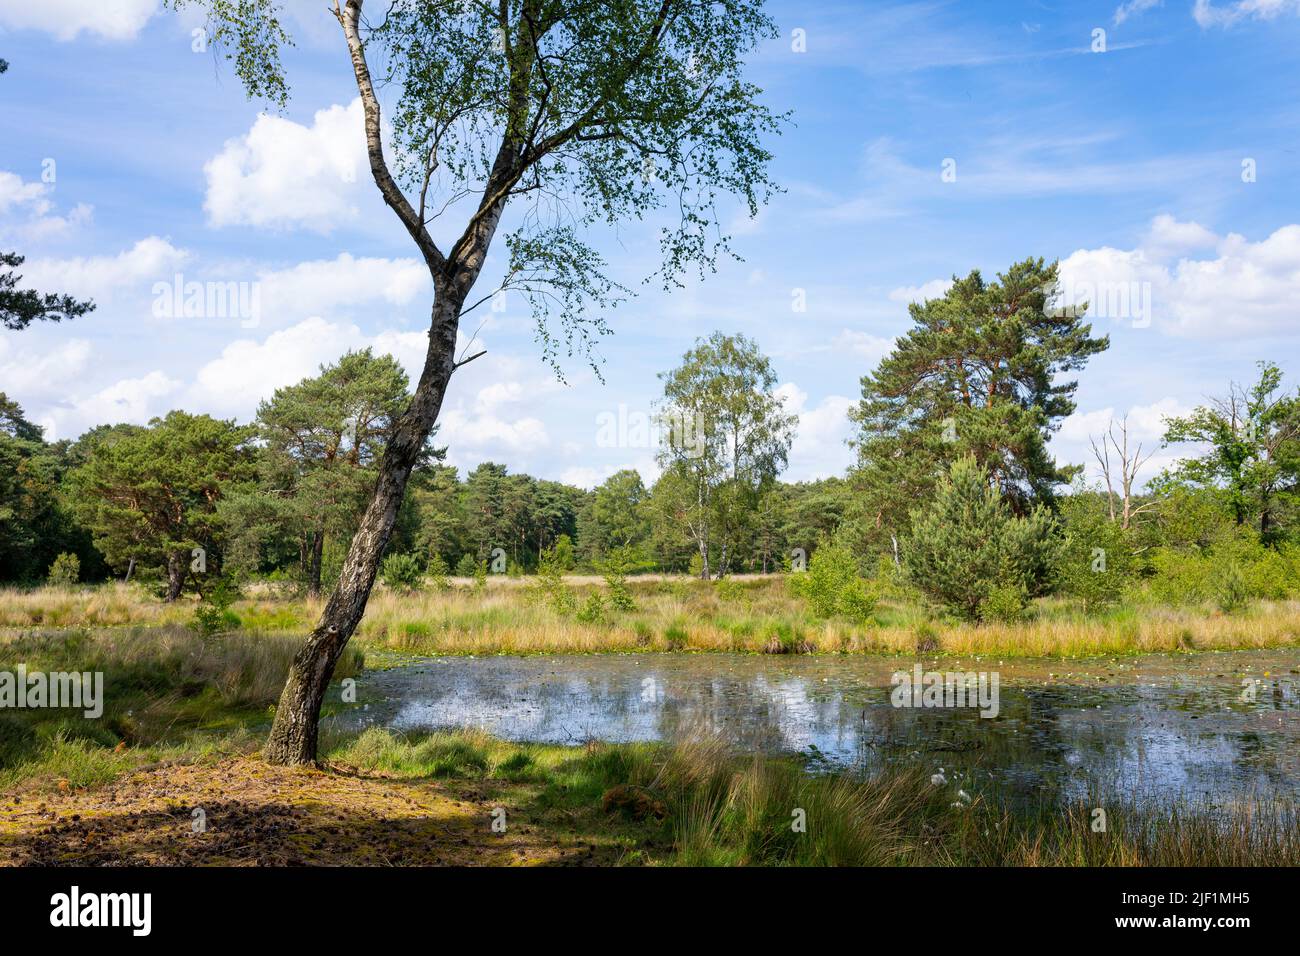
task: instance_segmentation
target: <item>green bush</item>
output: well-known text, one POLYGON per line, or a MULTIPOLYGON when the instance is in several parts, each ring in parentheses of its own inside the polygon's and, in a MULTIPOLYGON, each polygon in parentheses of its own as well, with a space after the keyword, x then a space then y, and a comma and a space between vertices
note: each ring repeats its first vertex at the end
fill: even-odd
POLYGON ((242 625, 241 619, 231 610, 232 605, 240 596, 238 586, 228 578, 223 577, 218 580, 204 592, 192 618, 193 627, 205 639, 239 629, 242 625))
POLYGON ((77 555, 63 551, 55 558, 48 572, 47 582, 50 586, 59 587, 72 587, 78 583, 80 576, 80 561, 77 555))
POLYGON ((636 556, 627 549, 615 548, 599 563, 607 589, 607 599, 612 610, 623 613, 629 613, 637 610, 637 605, 627 585, 627 571, 635 562, 636 556))
POLYGON ((574 613, 577 609, 577 600, 571 588, 564 582, 561 564, 557 561, 554 549, 549 549, 540 555, 536 581, 530 586, 529 591, 534 600, 546 603, 557 613, 566 616, 574 613))
POLYGON ((1232 561, 1227 566, 1224 571, 1217 598, 1218 607, 1225 613, 1231 613, 1244 609, 1250 596, 1248 591, 1246 579, 1240 567, 1236 562, 1232 561))
POLYGON ((606 619, 606 603, 599 592, 592 592, 577 613, 575 618, 582 623, 603 623, 606 619))
POLYGON ((876 598, 869 585, 858 576, 856 562, 850 549, 841 542, 823 541, 813 552, 806 572, 792 574, 789 579, 791 591, 808 603, 810 609, 815 615, 825 618, 840 616, 862 623, 870 620, 876 606, 876 598))
POLYGON ((455 572, 456 576, 472 578, 477 576, 478 570, 478 563, 472 554, 466 553, 461 556, 456 566, 455 572))
POLYGON ((1081 600, 1086 610, 1092 610, 1116 604, 1133 582, 1136 574, 1135 545, 1119 523, 1110 519, 1105 500, 1101 495, 1077 488, 1075 493, 1062 500, 1061 510, 1065 531, 1056 571, 1056 583, 1060 593, 1081 600))
POLYGON ((560 534, 550 552, 550 558, 553 564, 558 568, 561 573, 567 573, 573 571, 575 564, 575 554, 572 541, 567 534, 560 534))
POLYGON ((1026 602, 1026 595, 1021 588, 1011 585, 999 585, 991 588, 979 606, 979 617, 981 621, 990 622, 1013 623, 1023 618, 1026 602))
POLYGON ((415 591, 420 589, 424 582, 423 572, 416 556, 408 553, 392 553, 385 558, 381 567, 380 576, 385 585, 393 590, 415 591))
POLYGON ((449 570, 446 560, 439 554, 435 553, 430 559, 426 569, 426 573, 435 588, 439 590, 449 590, 451 586, 449 575, 449 570))
POLYGON ((1161 546, 1153 551, 1150 558, 1151 576, 1148 582, 1148 591, 1155 602, 1175 605, 1203 603, 1215 596, 1217 580, 1220 572, 1211 558, 1194 549, 1183 551, 1161 546))

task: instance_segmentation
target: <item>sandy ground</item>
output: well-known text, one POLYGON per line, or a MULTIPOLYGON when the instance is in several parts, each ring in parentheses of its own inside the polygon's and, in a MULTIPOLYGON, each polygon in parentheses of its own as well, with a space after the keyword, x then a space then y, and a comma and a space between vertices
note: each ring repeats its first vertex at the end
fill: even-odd
POLYGON ((487 783, 396 780, 335 767, 330 772, 270 766, 253 757, 231 757, 212 762, 141 769, 99 788, 5 795, 0 810, 0 865, 555 865, 608 863, 610 848, 561 836, 528 823, 526 812, 510 805, 505 794, 491 792, 487 783), (493 810, 505 809, 506 832, 493 832, 493 810), (195 808, 203 810, 203 832, 195 832, 195 808))

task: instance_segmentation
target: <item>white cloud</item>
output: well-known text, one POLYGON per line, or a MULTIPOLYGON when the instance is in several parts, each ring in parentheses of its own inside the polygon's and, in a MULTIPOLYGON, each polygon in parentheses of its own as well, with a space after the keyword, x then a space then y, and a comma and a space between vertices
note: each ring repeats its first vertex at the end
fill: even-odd
POLYGON ((1194 222, 1180 222, 1168 214, 1160 214, 1154 218, 1148 231, 1142 242, 1143 249, 1151 258, 1163 258, 1211 248, 1218 244, 1218 237, 1210 230, 1194 222))
POLYGON ((291 319, 334 313, 341 309, 380 302, 395 306, 405 306, 420 298, 431 296, 429 272, 423 263, 415 259, 357 258, 344 252, 334 259, 307 261, 285 270, 260 272, 257 279, 261 290, 262 315, 291 319))
POLYGON ((896 340, 891 337, 882 337, 859 331, 846 329, 836 338, 835 347, 839 350, 848 350, 866 359, 873 367, 893 349, 896 340))
POLYGON ((39 421, 46 431, 45 438, 50 441, 75 438, 94 425, 123 423, 142 424, 174 407, 174 402, 162 400, 174 394, 181 386, 181 382, 171 378, 161 371, 156 370, 140 377, 123 379, 84 397, 53 406, 39 421))
POLYGON ((247 134, 227 141, 222 151, 204 166, 208 187, 204 207, 213 226, 244 225, 280 229, 301 227, 324 233, 358 218, 359 176, 367 166, 361 104, 358 98, 346 107, 335 105, 315 113, 311 127, 268 114, 260 114, 247 134))
POLYGON ((32 396, 62 396, 69 384, 75 383, 87 368, 91 354, 91 346, 87 340, 78 338, 63 341, 53 348, 46 348, 38 351, 15 347, 14 342, 22 339, 7 335, 0 339, 0 380, 11 397, 22 394, 29 402, 32 396))
POLYGON ((609 466, 599 468, 587 466, 575 466, 564 469, 561 473, 558 480, 563 483, 588 490, 592 489, 604 482, 607 478, 619 469, 609 466))
MULTIPOLYGON (((1094 438, 1099 442, 1114 422, 1117 436, 1120 420, 1126 418, 1130 454, 1136 455, 1140 445, 1143 464, 1138 475, 1138 483, 1142 485, 1182 456, 1175 450, 1163 451, 1159 448, 1166 429, 1165 418, 1186 416, 1193 410, 1173 397, 1166 397, 1146 405, 1133 405, 1124 413, 1111 406, 1086 412, 1077 411, 1063 420, 1060 429, 1052 437, 1052 449, 1059 462, 1085 465, 1085 477, 1091 480, 1099 480, 1102 472, 1092 453, 1089 439, 1094 438)), ((1118 469, 1118 463, 1112 451, 1112 469, 1118 469)))
POLYGON ((1223 5, 1216 5, 1210 0, 1196 0, 1193 10, 1193 17, 1202 28, 1218 26, 1229 27, 1244 19, 1271 20, 1286 13, 1300 13, 1300 0, 1241 0, 1223 5))
POLYGON ((850 430, 848 413, 854 402, 849 398, 838 395, 827 395, 816 407, 808 408, 808 394, 795 383, 785 382, 774 391, 787 412, 798 415, 796 435, 789 456, 791 467, 786 480, 813 480, 842 474, 851 461, 852 455, 846 443, 850 430))
POLYGON ((174 271, 190 258, 190 253, 155 235, 136 242, 132 248, 114 256, 96 256, 65 259, 44 258, 28 260, 22 268, 25 283, 39 289, 54 289, 81 297, 90 297, 101 303, 110 300, 119 291, 163 279, 170 280, 174 271))
POLYGON ((454 453, 455 460, 459 462, 486 460, 501 452, 513 455, 525 454, 549 446, 550 440, 545 424, 538 418, 527 416, 511 420, 486 411, 467 411, 461 407, 442 411, 438 443, 447 443, 454 453))
POLYGON ((10 30, 33 29, 49 33, 63 41, 73 40, 83 32, 112 40, 129 40, 134 38, 144 26, 159 10, 158 0, 35 0, 0 0, 0 26, 10 30))
POLYGON ((907 286, 896 288, 890 291, 888 298, 892 301, 907 304, 914 303, 923 303, 927 300, 942 297, 952 285, 952 279, 933 279, 919 286, 907 286))
MULTIPOLYGON (((1095 318, 1128 319, 1100 302, 1109 296, 1115 301, 1125 292, 1150 304, 1154 325, 1169 334, 1191 337, 1248 337, 1280 334, 1294 330, 1296 301, 1300 301, 1300 225, 1286 225, 1256 243, 1236 234, 1214 238, 1212 256, 1198 259, 1183 257, 1173 264, 1165 262, 1169 247, 1122 249, 1107 247, 1075 252, 1061 262, 1062 285, 1081 294, 1069 299, 1086 298, 1099 306, 1091 312, 1095 318)), ((1199 244, 1208 240, 1197 223, 1153 225, 1152 233, 1158 237, 1172 235, 1196 236, 1199 244)))
POLYGON ((52 214, 53 204, 49 199, 50 187, 42 182, 28 182, 12 172, 0 170, 0 216, 8 220, 0 226, 4 234, 17 234, 28 240, 42 240, 68 232, 71 228, 87 226, 93 217, 93 207, 81 202, 65 215, 52 214))
POLYGON ((1163 0, 1127 0, 1115 9, 1114 20, 1115 25, 1120 25, 1132 16, 1139 15, 1161 4, 1163 0))
POLYGON ((95 413, 97 423, 120 422, 145 423, 158 412, 149 410, 153 399, 169 395, 182 384, 159 371, 155 370, 142 377, 122 380, 96 393, 91 399, 78 403, 79 411, 95 413))
POLYGON ((355 325, 330 323, 319 317, 312 317, 288 328, 271 333, 262 341, 239 339, 226 346, 219 357, 203 365, 198 372, 192 393, 198 407, 218 410, 222 413, 250 417, 261 399, 269 397, 277 388, 294 384, 317 373, 321 364, 335 361, 350 348, 363 347, 363 336, 355 325))
POLYGON ((216 414, 251 419, 260 401, 270 397, 276 389, 318 374, 322 365, 334 363, 347 351, 371 348, 376 355, 391 355, 403 366, 413 387, 423 368, 429 340, 424 332, 405 332, 389 329, 368 337, 356 324, 328 321, 319 316, 313 316, 286 328, 269 333, 262 339, 240 338, 225 346, 220 355, 200 366, 186 404, 216 414))
POLYGON ((37 182, 26 182, 19 176, 11 172, 0 170, 0 214, 8 214, 13 207, 25 207, 42 214, 49 207, 49 202, 45 197, 49 189, 45 184, 37 182))

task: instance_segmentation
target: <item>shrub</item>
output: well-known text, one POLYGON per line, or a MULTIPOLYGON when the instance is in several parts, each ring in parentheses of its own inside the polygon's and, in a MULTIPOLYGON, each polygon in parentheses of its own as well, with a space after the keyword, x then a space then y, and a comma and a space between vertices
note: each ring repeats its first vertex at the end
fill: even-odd
POLYGON ((478 568, 478 564, 472 554, 466 553, 459 560, 456 566, 455 572, 456 576, 473 578, 477 575, 478 568))
POLYGON ((971 456, 954 462, 947 478, 939 486, 931 505, 911 512, 912 530, 902 549, 906 575, 918 589, 953 612, 968 619, 979 619, 981 606, 994 588, 1011 588, 1027 595, 1039 592, 1056 560, 1058 545, 1055 522, 1047 511, 1039 506, 1027 517, 1013 516, 996 488, 991 485, 983 468, 971 456))
POLYGON ((1249 596, 1246 579, 1237 563, 1233 561, 1227 565, 1219 591, 1217 600, 1219 608, 1225 613, 1232 613, 1243 609, 1246 605, 1249 596))
POLYGON ((1065 532, 1057 568, 1056 583, 1061 593, 1082 600, 1085 611, 1111 605, 1120 599, 1135 574, 1134 547, 1126 532, 1102 510, 1105 506, 1104 498, 1078 488, 1075 493, 1064 499, 1062 506, 1065 532))
POLYGON ((637 610, 637 605, 627 585, 625 576, 606 572, 604 576, 608 591, 608 601, 612 610, 623 613, 633 612, 637 610))
POLYGON ((384 559, 380 573, 381 579, 386 586, 393 590, 416 591, 423 586, 423 573, 418 560, 415 555, 407 553, 392 553, 384 559))
POLYGON ((688 642, 689 638, 687 631, 681 626, 677 624, 669 625, 665 630, 663 635, 665 642, 669 650, 680 650, 685 648, 688 642))
POLYGON ((192 621, 194 629, 206 639, 240 628, 242 621, 230 608, 240 595, 237 585, 228 578, 222 577, 202 595, 200 602, 194 612, 192 621))
POLYGON ((592 592, 577 613, 576 616, 577 620, 583 623, 603 623, 606 618, 606 603, 600 593, 592 592))
POLYGON ((80 576, 80 561, 77 555, 63 551, 55 558, 48 572, 47 583, 54 587, 72 587, 78 583, 80 576))
POLYGON ((840 542, 824 541, 814 550, 806 572, 793 574, 789 580, 792 591, 805 600, 814 614, 820 617, 842 616, 861 623, 869 620, 875 608, 876 599, 866 583, 858 577, 855 559, 847 546, 840 542))
POLYGON ((930 623, 924 622, 917 627, 914 634, 915 652, 918 655, 932 654, 938 651, 941 647, 939 634, 930 623))
POLYGON ((426 571, 434 587, 439 590, 448 590, 452 587, 449 577, 449 570, 446 560, 439 554, 435 553, 430 559, 426 571))
POLYGON ((1161 546, 1153 552, 1150 559, 1152 574, 1148 586, 1151 595, 1157 602, 1176 605, 1202 603, 1215 595, 1215 582, 1218 574, 1213 561, 1196 550, 1181 551, 1161 546))
POLYGON ((812 643, 806 639, 802 631, 785 622, 778 622, 772 626, 763 647, 763 653, 770 654, 794 654, 811 653, 814 649, 812 643))
POLYGON ((991 588, 979 606, 979 616, 982 621, 989 622, 1014 623, 1022 618, 1025 607, 1025 594, 1020 588, 1008 585, 1000 585, 991 588))
POLYGON ((618 548, 611 551, 600 565, 607 588, 607 598, 610 606, 613 610, 624 613, 636 611, 638 607, 627 586, 626 576, 628 567, 634 563, 635 556, 625 549, 618 548))
POLYGON ((567 534, 561 534, 557 538, 553 547, 550 551, 551 560, 561 573, 571 572, 575 566, 575 555, 572 541, 567 534))
POLYGON ((548 603, 555 612, 565 616, 577 611, 577 600, 571 589, 564 582, 561 566, 555 559, 554 549, 542 553, 539 559, 539 565, 535 583, 530 586, 531 595, 536 599, 548 603))

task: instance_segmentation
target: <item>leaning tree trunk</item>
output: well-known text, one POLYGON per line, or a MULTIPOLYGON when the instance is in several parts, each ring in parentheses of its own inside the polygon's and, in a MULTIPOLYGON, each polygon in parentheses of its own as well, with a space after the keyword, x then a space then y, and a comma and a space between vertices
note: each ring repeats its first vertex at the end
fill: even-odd
POLYGON ((434 306, 429 348, 423 373, 410 404, 397 423, 381 461, 375 490, 350 547, 338 581, 312 634, 293 658, 263 757, 274 764, 311 765, 316 763, 319 715, 324 696, 339 658, 363 615, 377 572, 380 558, 391 536, 410 475, 435 424, 453 368, 456 330, 461 301, 440 295, 434 306))

